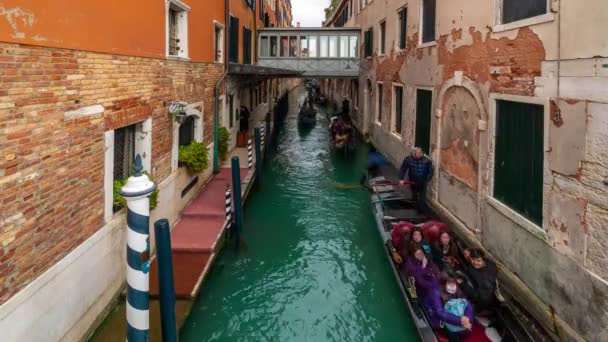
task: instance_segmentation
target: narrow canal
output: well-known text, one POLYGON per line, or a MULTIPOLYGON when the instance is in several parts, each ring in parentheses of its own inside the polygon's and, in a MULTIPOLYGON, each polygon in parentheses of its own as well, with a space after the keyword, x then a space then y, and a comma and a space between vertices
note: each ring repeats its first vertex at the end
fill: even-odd
MULTIPOLYGON (((367 192, 361 189, 338 189, 336 183, 358 183, 366 158, 367 147, 362 144, 350 156, 336 155, 330 151, 327 132, 328 123, 323 112, 319 114, 320 120, 311 131, 299 130, 293 107, 292 113, 284 122, 277 140, 277 146, 269 155, 264 168, 263 183, 250 197, 245 208, 245 230, 246 248, 238 252, 226 247, 216 262, 181 331, 180 341, 416 341, 417 337, 383 252, 369 205, 367 192)), ((290 104, 295 107, 297 93, 291 95, 290 104)))

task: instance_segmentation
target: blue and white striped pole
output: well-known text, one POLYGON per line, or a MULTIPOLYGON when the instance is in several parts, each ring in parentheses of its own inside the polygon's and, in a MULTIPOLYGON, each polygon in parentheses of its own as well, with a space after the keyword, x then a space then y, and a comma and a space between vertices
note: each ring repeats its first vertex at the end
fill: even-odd
POLYGON ((149 280, 150 258, 149 221, 150 202, 148 196, 156 189, 156 185, 142 172, 143 168, 140 154, 135 158, 135 175, 130 177, 125 185, 119 192, 127 201, 127 299, 126 307, 127 327, 127 342, 149 341, 149 280))
POLYGON ((253 152, 252 139, 248 139, 248 169, 251 169, 253 166, 253 152))
POLYGON ((226 225, 226 229, 230 231, 232 224, 232 215, 231 196, 231 192, 230 185, 228 184, 226 185, 225 200, 225 209, 226 225))

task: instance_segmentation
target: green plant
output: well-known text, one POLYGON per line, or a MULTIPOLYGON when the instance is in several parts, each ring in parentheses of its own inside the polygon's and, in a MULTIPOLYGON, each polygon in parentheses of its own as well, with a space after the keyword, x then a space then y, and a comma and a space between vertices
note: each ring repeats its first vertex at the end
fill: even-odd
MULTIPOLYGON (((126 184, 128 179, 118 179, 113 181, 113 204, 116 206, 122 207, 126 206, 126 202, 125 198, 120 195, 119 192, 124 185, 126 184)), ((156 189, 151 193, 150 198, 150 209, 156 208, 158 204, 158 196, 159 194, 158 183, 156 189)), ((148 176, 152 182, 156 183, 152 177, 148 172, 144 171, 142 173, 148 176)), ((131 173, 134 174, 134 171, 131 173)))
POLYGON ((228 146, 230 138, 230 134, 227 128, 223 127, 219 127, 219 140, 218 147, 219 155, 221 160, 225 160, 227 156, 228 150, 228 146))
POLYGON ((192 171, 197 172, 203 171, 207 167, 208 163, 208 154, 207 147, 202 143, 194 141, 191 144, 179 147, 179 153, 178 158, 179 162, 184 164, 188 166, 192 171))

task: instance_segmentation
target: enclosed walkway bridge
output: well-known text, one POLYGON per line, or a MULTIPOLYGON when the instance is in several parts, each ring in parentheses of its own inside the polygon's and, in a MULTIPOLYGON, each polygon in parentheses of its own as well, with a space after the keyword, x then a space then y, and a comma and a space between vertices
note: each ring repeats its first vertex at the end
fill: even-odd
POLYGON ((298 71, 304 77, 356 78, 359 74, 361 59, 359 55, 360 51, 360 28, 264 28, 258 30, 258 65, 268 67, 298 71))

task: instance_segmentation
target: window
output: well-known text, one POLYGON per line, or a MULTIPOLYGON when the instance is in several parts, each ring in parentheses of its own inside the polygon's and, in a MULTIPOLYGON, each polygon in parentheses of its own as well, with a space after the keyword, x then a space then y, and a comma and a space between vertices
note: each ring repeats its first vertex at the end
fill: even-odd
POLYGON ((524 19, 546 14, 548 10, 547 0, 502 0, 502 23, 505 24, 524 19))
POLYGON ((385 45, 386 35, 386 21, 382 21, 380 24, 380 54, 385 54, 385 50, 386 44, 385 45))
POLYGON ((403 85, 393 85, 393 110, 394 114, 392 118, 391 127, 391 131, 400 135, 402 131, 402 125, 403 103, 403 85))
POLYGON ((288 37, 286 36, 281 36, 280 39, 280 56, 283 57, 288 57, 288 37))
POLYGON ((349 38, 350 42, 349 51, 349 57, 354 58, 358 57, 358 47, 359 49, 358 42, 358 37, 356 36, 350 36, 349 38))
MULTIPOLYGON (((228 99, 229 115, 229 128, 232 128, 234 124, 234 118, 233 114, 234 108, 234 95, 230 94, 232 95, 228 95, 228 99)), ((181 139, 181 129, 180 131, 180 141, 181 139)))
POLYGON ((297 45, 297 37, 295 36, 290 36, 289 39, 289 56, 292 57, 297 57, 298 48, 297 45))
POLYGON ((365 57, 372 57, 373 53, 373 28, 369 28, 365 33, 364 39, 365 41, 364 43, 365 57))
POLYGON ((267 36, 261 36, 260 41, 260 56, 263 57, 268 57, 269 55, 269 37, 267 36))
POLYGON ((256 0, 245 0, 247 1, 247 5, 252 9, 255 10, 255 4, 256 0))
POLYGON ((277 39, 279 39, 275 36, 271 36, 270 39, 270 56, 273 57, 277 57, 278 55, 278 48, 277 39))
POLYGON ((417 89, 416 96, 416 117, 415 140, 415 146, 419 147, 428 155, 430 151, 430 136, 431 122, 432 100, 432 90, 417 89))
POLYGON ((340 57, 344 58, 349 56, 349 46, 348 48, 349 41, 349 37, 347 36, 340 36, 340 52, 339 57, 340 57))
POLYGON ((239 57, 238 59, 239 54, 238 50, 239 44, 239 19, 230 15, 230 24, 229 29, 230 33, 229 40, 230 38, 229 53, 229 61, 233 63, 239 63, 239 57))
POLYGON ((243 64, 251 64, 251 36, 252 38, 251 31, 247 27, 243 27, 243 64))
POLYGON ((264 4, 266 0, 260 0, 259 13, 259 18, 261 21, 265 21, 265 19, 264 4))
POLYGON ((379 82, 377 85, 377 93, 376 100, 377 98, 376 109, 376 114, 377 112, 376 118, 376 122, 380 125, 382 121, 383 101, 383 83, 379 82))
POLYGON ((353 105, 353 109, 356 108, 358 108, 358 80, 351 80, 351 98, 353 102, 352 105, 353 105))
POLYGON ((214 41, 214 49, 215 47, 214 59, 216 63, 222 63, 223 61, 223 54, 222 56, 224 37, 223 39, 224 31, 224 26, 216 22, 215 24, 214 41))
POLYGON ((309 36, 308 41, 308 53, 309 57, 316 57, 318 56, 317 51, 317 36, 309 36))
POLYGON ((188 115, 185 120, 179 127, 179 146, 183 146, 191 144, 194 140, 194 131, 195 123, 194 125, 195 117, 191 115, 188 115))
POLYGON ((167 34, 167 56, 186 58, 188 57, 188 12, 190 8, 179 1, 175 0, 170 0, 167 2, 166 13, 166 20, 167 26, 166 30, 167 34))
POLYGON ((496 118, 494 176, 494 197, 501 202, 538 225, 542 226, 543 183, 544 107, 540 105, 507 101, 497 100, 496 105, 496 118))
POLYGON ((305 36, 300 36, 300 56, 303 57, 308 57, 308 52, 309 54, 308 48, 308 44, 307 37, 305 36))
MULTIPOLYGON (((131 174, 133 169, 135 157, 135 124, 114 130, 114 158, 113 181, 127 179, 131 174)), ((114 205, 113 208, 113 212, 117 212, 122 207, 114 205)))
POLYGON ((399 48, 401 49, 405 49, 406 47, 407 35, 407 7, 405 7, 398 13, 399 19, 399 36, 398 34, 399 40, 399 48))
POLYGON ((329 57, 330 57, 334 58, 338 56, 338 37, 336 36, 330 36, 329 39, 329 57))
POLYGON ((329 53, 328 38, 328 36, 320 36, 320 57, 328 57, 329 53))
POLYGON ((435 26, 436 4, 436 0, 422 0, 422 43, 426 43, 435 41, 435 26))

